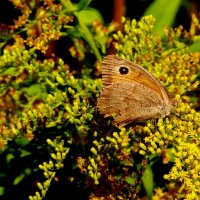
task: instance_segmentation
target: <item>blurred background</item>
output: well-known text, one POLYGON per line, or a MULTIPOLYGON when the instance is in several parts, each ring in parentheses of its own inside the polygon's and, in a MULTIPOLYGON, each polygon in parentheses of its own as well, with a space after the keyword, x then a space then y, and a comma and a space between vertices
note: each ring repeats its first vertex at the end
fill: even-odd
MULTIPOLYGON (((113 20, 114 19, 118 21, 121 13, 130 18, 131 19, 135 18, 134 19, 138 20, 139 19, 148 12, 150 14, 151 12, 155 12, 160 13, 161 11, 161 16, 159 17, 162 17, 162 13, 168 12, 168 17, 175 16, 174 19, 172 26, 175 27, 179 25, 183 25, 186 29, 189 27, 190 23, 191 13, 198 15, 200 8, 200 1, 198 0, 175 0, 171 1, 161 0, 111 0, 100 0, 102 1, 97 0, 93 0, 91 3, 91 7, 93 7, 99 10, 103 17, 105 21, 105 22, 109 22, 113 20), (161 4, 154 10, 150 12, 148 10, 157 3, 157 4, 161 4), (171 10, 170 6, 172 6, 171 10), (176 6, 177 8, 174 7, 176 6)), ((156 13, 151 13, 154 14, 156 13)))
MULTIPOLYGON (((91 0, 90 7, 94 8, 98 11, 105 23, 109 23, 114 20, 120 22, 121 16, 125 16, 131 19, 139 20, 143 15, 147 14, 151 14, 156 15, 162 18, 171 18, 174 20, 171 23, 172 26, 175 27, 179 25, 183 25, 186 29, 190 26, 191 13, 198 14, 200 10, 200 0, 175 0, 171 1, 165 0, 110 0, 91 0)), ((8 0, 1 0, 0 5, 0 23, 11 24, 13 23, 13 19, 17 19, 19 15, 19 11, 14 8, 12 3, 8 0)), ((76 3, 80 2, 80 0, 72 0, 71 3, 76 3)), ((39 0, 34 1, 37 3, 39 0)))

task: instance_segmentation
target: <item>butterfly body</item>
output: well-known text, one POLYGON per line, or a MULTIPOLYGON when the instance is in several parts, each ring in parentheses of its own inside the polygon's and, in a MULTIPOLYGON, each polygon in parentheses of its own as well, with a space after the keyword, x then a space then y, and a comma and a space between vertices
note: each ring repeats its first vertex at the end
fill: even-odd
POLYGON ((176 102, 171 99, 167 92, 161 84, 146 70, 140 66, 132 62, 114 55, 110 55, 105 57, 102 63, 102 80, 103 86, 102 91, 98 100, 97 106, 102 114, 106 116, 112 116, 115 112, 116 116, 113 122, 119 126, 123 126, 133 121, 142 121, 147 119, 163 117, 169 115, 171 111, 176 104, 176 102))

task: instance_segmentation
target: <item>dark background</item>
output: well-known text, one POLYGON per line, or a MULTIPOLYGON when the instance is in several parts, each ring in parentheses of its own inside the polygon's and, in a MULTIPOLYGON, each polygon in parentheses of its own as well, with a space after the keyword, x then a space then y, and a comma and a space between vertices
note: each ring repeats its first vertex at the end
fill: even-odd
MULTIPOLYGON (((153 0, 122 0, 93 0, 90 5, 90 7, 92 7, 96 9, 102 14, 104 21, 105 19, 105 23, 111 22, 114 18, 114 9, 117 1, 122 1, 125 7, 125 16, 130 18, 131 19, 135 18, 137 21, 141 17, 146 9, 153 1, 153 0)), ((182 0, 181 7, 180 7, 175 20, 173 26, 183 25, 186 29, 189 27, 190 23, 191 13, 193 13, 198 14, 200 9, 200 1, 198 0, 182 0)), ((1 0, 0 5, 0 23, 11 24, 13 24, 13 19, 17 19, 18 15, 20 15, 19 11, 15 9, 11 2, 8 0, 1 0)), ((77 3, 80 1, 78 0, 72 0, 72 2, 77 3)), ((163 9, 165 8, 160 8, 163 9)))

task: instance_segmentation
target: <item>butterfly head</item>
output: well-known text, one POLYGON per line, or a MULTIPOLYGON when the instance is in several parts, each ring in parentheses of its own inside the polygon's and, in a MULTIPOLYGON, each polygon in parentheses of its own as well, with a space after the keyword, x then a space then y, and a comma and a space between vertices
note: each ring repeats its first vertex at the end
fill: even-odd
POLYGON ((169 116, 174 110, 177 106, 177 101, 173 99, 170 99, 170 102, 167 104, 163 106, 162 107, 160 113, 160 117, 164 118, 165 116, 169 116))

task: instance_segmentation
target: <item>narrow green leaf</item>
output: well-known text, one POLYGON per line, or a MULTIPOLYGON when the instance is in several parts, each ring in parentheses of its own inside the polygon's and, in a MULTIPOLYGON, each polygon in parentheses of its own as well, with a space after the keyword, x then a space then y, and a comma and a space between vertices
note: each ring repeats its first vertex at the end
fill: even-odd
POLYGON ((146 193, 149 199, 151 199, 153 192, 153 175, 152 170, 150 166, 151 165, 148 165, 142 177, 143 186, 144 186, 146 193))
POLYGON ((147 9, 144 14, 145 15, 152 15, 154 16, 156 20, 155 25, 153 31, 158 33, 158 34, 161 38, 164 34, 163 32, 163 28, 164 26, 168 27, 172 26, 172 25, 177 14, 177 13, 182 1, 180 0, 171 0, 173 1, 165 0, 155 0, 147 9))
POLYGON ((13 183, 13 185, 17 185, 25 178, 25 174, 24 173, 20 173, 14 180, 13 183))
MULTIPOLYGON (((87 41, 94 53, 97 59, 99 60, 103 59, 101 57, 101 55, 97 47, 93 38, 93 36, 89 29, 88 28, 85 24, 82 19, 79 15, 79 12, 74 12, 74 16, 77 17, 79 23, 78 24, 77 28, 79 32, 79 33, 82 37, 84 39, 87 41)), ((75 11, 75 10, 72 3, 68 0, 61 0, 62 3, 68 11, 75 11)))
POLYGON ((193 53, 194 52, 199 52, 200 50, 200 39, 196 41, 190 46, 189 47, 189 52, 193 53))
POLYGON ((1 186, 0 187, 0 196, 4 196, 3 195, 5 191, 5 187, 1 186))
POLYGON ((14 75, 18 75, 17 70, 16 72, 16 67, 12 67, 8 66, 5 70, 5 68, 1 69, 0 68, 1 76, 12 75, 10 76, 14 75))
POLYGON ((77 8, 79 9, 77 10, 81 10, 79 11, 86 9, 88 6, 92 1, 93 0, 81 0, 78 4, 77 8))

